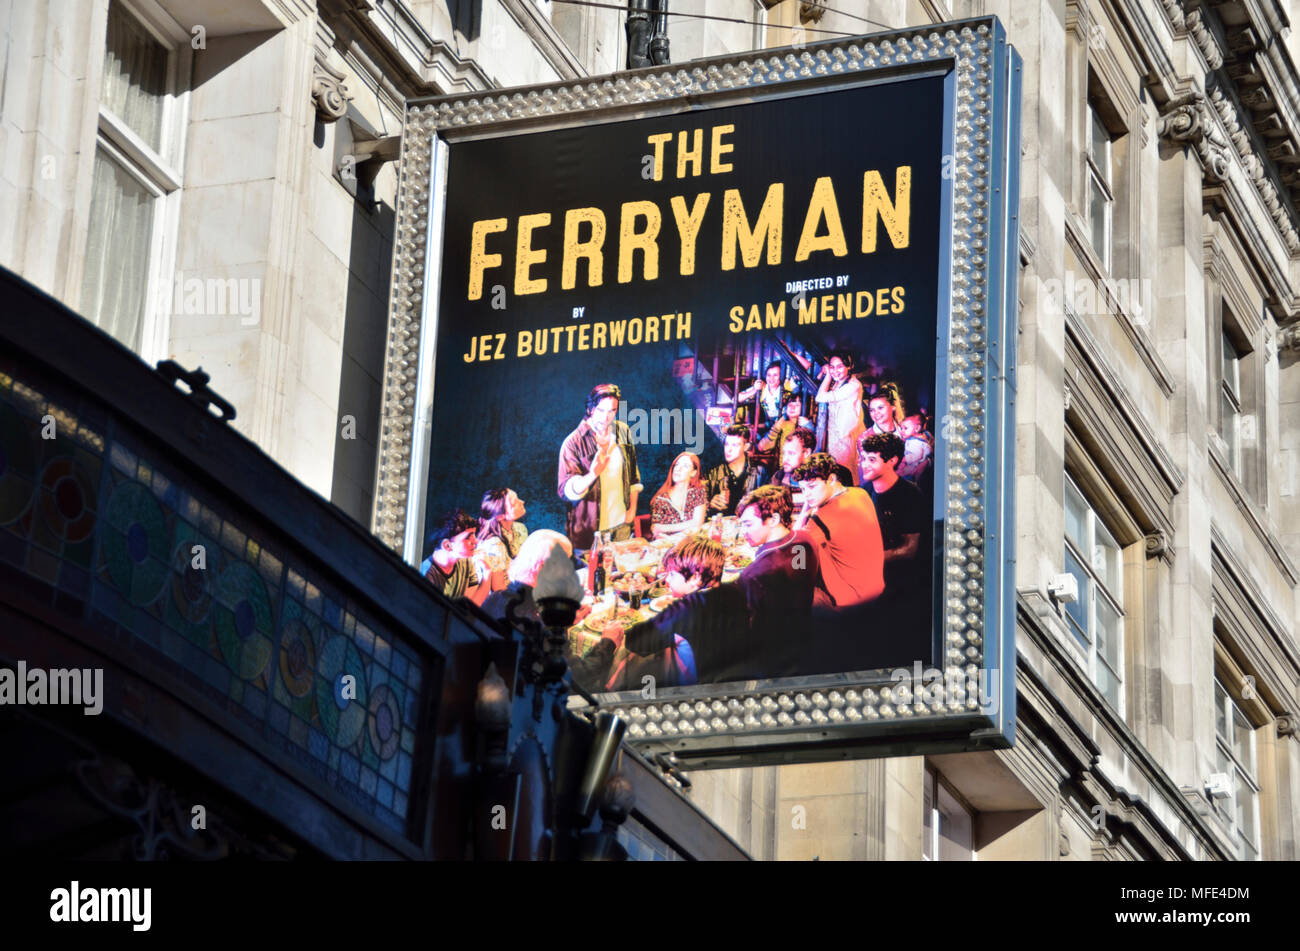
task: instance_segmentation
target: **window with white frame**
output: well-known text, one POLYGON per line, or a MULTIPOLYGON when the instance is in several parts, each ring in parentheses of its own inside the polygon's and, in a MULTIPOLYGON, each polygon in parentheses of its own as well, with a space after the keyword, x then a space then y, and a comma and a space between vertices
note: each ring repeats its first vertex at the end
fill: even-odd
POLYGON ((150 361, 165 352, 176 222, 181 178, 185 98, 191 62, 188 35, 150 0, 111 0, 108 10, 87 244, 80 310, 84 316, 150 361))
POLYGON ((1232 471, 1240 478, 1242 474, 1242 407, 1241 364, 1243 356, 1226 330, 1221 333, 1221 368, 1219 433, 1227 449, 1227 460, 1232 471))
POLYGON ((1065 477, 1065 568, 1077 581, 1078 599, 1066 605, 1066 619, 1081 661, 1092 680, 1118 713, 1123 716, 1123 560, 1120 546, 1070 477, 1065 477))
POLYGON ((1103 267, 1109 271, 1111 261, 1114 191, 1112 185, 1112 137, 1102 118, 1097 99, 1090 96, 1088 102, 1086 135, 1087 201, 1086 207, 1088 231, 1092 245, 1103 267))
POLYGON ((1230 830, 1239 860, 1256 860, 1260 858, 1259 817, 1259 786, 1256 767, 1255 730, 1217 676, 1215 686, 1216 728, 1216 772, 1227 774, 1230 778, 1231 795, 1225 799, 1213 799, 1214 807, 1230 830))
POLYGON ((927 767, 925 773, 924 800, 923 861, 970 861, 974 859, 973 844, 974 813, 945 782, 935 769, 927 767))

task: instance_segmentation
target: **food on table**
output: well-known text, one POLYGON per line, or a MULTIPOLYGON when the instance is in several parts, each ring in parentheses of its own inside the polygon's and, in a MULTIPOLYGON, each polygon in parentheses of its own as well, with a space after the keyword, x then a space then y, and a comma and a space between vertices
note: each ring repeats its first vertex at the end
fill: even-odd
POLYGON ((614 589, 624 594, 634 586, 645 588, 654 583, 654 578, 649 569, 640 569, 640 570, 625 572, 612 582, 614 589))
POLYGON ((639 587, 643 594, 649 597, 656 597, 667 592, 666 586, 659 582, 653 573, 654 568, 643 568, 643 569, 626 573, 612 583, 612 587, 624 598, 628 598, 634 588, 639 587))
POLYGON ((726 556, 725 565, 726 569, 738 570, 742 570, 753 562, 753 554, 744 550, 736 549, 728 552, 726 556))
POLYGON ((620 604, 617 615, 606 606, 602 605, 591 613, 579 626, 586 631, 597 634, 603 633, 606 626, 611 623, 616 623, 625 628, 647 618, 644 610, 630 610, 620 604))

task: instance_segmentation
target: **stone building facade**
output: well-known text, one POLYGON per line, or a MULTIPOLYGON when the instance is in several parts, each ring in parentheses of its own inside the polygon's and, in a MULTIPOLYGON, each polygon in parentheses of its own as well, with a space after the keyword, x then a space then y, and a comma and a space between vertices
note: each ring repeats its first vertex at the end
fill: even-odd
MULTIPOLYGON (((1017 744, 1011 751, 693 772, 691 797, 756 858, 1297 859, 1300 851, 1300 253, 1300 84, 1294 3, 1271 0, 1091 0, 1033 3, 986 0, 678 0, 668 20, 673 61, 991 14, 999 16, 1023 59, 1016 575, 1019 656, 1017 744), (1057 599, 1061 575, 1074 576, 1078 599, 1057 599)), ((623 68, 627 48, 620 9, 538 0, 43 0, 0 7, 0 207, 0 262, 109 331, 149 364, 167 358, 204 369, 239 413, 233 424, 302 482, 369 527, 377 467, 403 463, 379 457, 399 138, 406 98, 591 76, 623 68)))

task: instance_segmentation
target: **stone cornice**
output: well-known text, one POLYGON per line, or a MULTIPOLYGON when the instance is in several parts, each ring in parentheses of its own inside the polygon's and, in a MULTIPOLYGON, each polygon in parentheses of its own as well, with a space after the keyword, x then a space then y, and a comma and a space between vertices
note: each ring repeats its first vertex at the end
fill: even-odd
POLYGON ((1257 727, 1274 722, 1280 712, 1292 706, 1296 682, 1295 671, 1280 671, 1266 644, 1258 642, 1253 626, 1244 625, 1234 614, 1242 608, 1232 602, 1239 594, 1224 582, 1221 565, 1216 565, 1212 600, 1213 632, 1213 661, 1215 676, 1231 688, 1234 701, 1249 722, 1257 727))
POLYGON ((424 88, 420 77, 404 63, 398 60, 375 34, 364 14, 371 9, 368 0, 321 0, 317 36, 318 55, 322 42, 333 48, 352 72, 353 78, 369 87, 384 108, 396 116, 400 116, 406 99, 424 88))
POLYGON ((1220 82, 1211 82, 1208 92, 1208 101, 1216 113, 1240 160, 1242 168, 1282 238, 1288 252, 1292 255, 1300 254, 1300 236, 1294 223, 1290 194, 1283 195, 1276 186, 1268 167, 1255 149, 1250 134, 1240 121, 1241 111, 1226 88, 1220 82))
POLYGON ((1212 562, 1222 566, 1222 570, 1215 573, 1227 584, 1225 590, 1231 590, 1238 605, 1249 609, 1246 616, 1238 617, 1238 621, 1256 631, 1260 641, 1270 643, 1278 662, 1288 669, 1288 674, 1284 679, 1300 684, 1300 651, 1296 639, 1297 633, 1289 630, 1284 620, 1273 611, 1259 585, 1252 579, 1218 524, 1211 522, 1212 562))
POLYGON ((449 43, 432 37, 401 0, 320 0, 322 13, 331 15, 346 53, 355 58, 381 85, 390 84, 401 93, 396 97, 399 104, 406 99, 429 94, 478 91, 494 88, 495 83, 473 58, 463 56, 449 43))
POLYGON ((1065 7, 1065 13, 1064 24, 1067 34, 1072 34, 1081 43, 1087 44, 1089 38, 1088 33, 1091 17, 1086 0, 1067 0, 1065 7))
POLYGON ((1245 250, 1247 259, 1253 264, 1263 283, 1268 301, 1275 309, 1278 322, 1283 325, 1300 314, 1300 295, 1291 276, 1290 260, 1281 244, 1277 231, 1267 219, 1261 220, 1263 214, 1253 214, 1252 210, 1256 205, 1253 192, 1243 195, 1243 190, 1232 186, 1225 182, 1203 190, 1204 207, 1207 212, 1221 214, 1234 234, 1238 245, 1245 250))
POLYGON ((1281 574, 1286 584, 1293 588, 1300 582, 1300 574, 1277 536, 1231 469, 1214 440, 1209 440, 1209 454, 1213 467, 1238 508, 1281 574))
POLYGON ((315 12, 311 0, 262 0, 262 5, 288 27, 299 21, 311 16, 315 12))
POLYGON ((1133 519, 1144 532, 1161 531, 1173 538, 1172 500, 1184 483, 1185 478, 1125 392, 1119 389, 1115 381, 1121 379, 1105 359, 1091 334, 1075 316, 1066 315, 1066 367, 1070 398, 1066 416, 1086 442, 1096 445, 1124 446, 1124 451, 1112 454, 1112 464, 1123 473, 1112 484, 1125 490, 1122 495, 1133 519))
POLYGON ((1207 16, 1202 3, 1193 1, 1185 4, 1184 26, 1186 33, 1200 52, 1209 70, 1217 70, 1223 65, 1224 57, 1223 49, 1216 31, 1211 24, 1211 19, 1207 16))
POLYGON ((413 85, 413 80, 404 80, 400 87, 376 59, 377 51, 363 42, 354 34, 349 34, 341 45, 343 57, 356 76, 363 77, 373 83, 373 90, 383 105, 395 116, 401 116, 406 98, 410 95, 409 91, 413 85))
MULTIPOLYGON (((1042 742, 1050 741, 1058 764, 1058 779, 1064 779, 1094 765, 1101 754, 1101 749, 1088 727, 1073 716, 1047 684, 1041 671, 1036 670, 1023 651, 1018 651, 1017 674, 1017 720, 1027 719, 1026 713, 1032 709, 1038 720, 1051 728, 1045 733, 1036 730, 1042 742)), ((1034 605, 1023 593, 1017 593, 1017 638, 1024 637, 1028 633, 1039 653, 1066 678, 1072 688, 1092 689, 1100 706, 1107 707, 1107 702, 1086 678, 1078 679, 1083 674, 1075 661, 1065 654, 1041 614, 1045 610, 1053 613, 1051 606, 1034 605)))
POLYGON ((1271 304, 1278 308, 1281 323, 1300 316, 1300 297, 1290 273, 1290 260, 1300 253, 1300 79, 1278 32, 1290 25, 1269 0, 1160 0, 1159 7, 1174 39, 1186 39, 1205 66, 1204 74, 1180 78, 1172 68, 1148 68, 1146 83, 1161 111, 1160 134, 1170 142, 1193 146, 1205 173, 1205 199, 1227 210, 1267 284, 1271 304))
POLYGON ((1160 0, 1162 8, 1169 22, 1172 29, 1176 32, 1181 31, 1185 29, 1185 19, 1180 0, 1160 0))
MULTIPOLYGON (((1252 306, 1251 298, 1237 269, 1232 267, 1224 247, 1225 243, 1233 245, 1242 260, 1248 260, 1232 229, 1215 226, 1204 231, 1202 240, 1203 264, 1206 274, 1217 283, 1242 330, 1253 343, 1265 329, 1264 321, 1256 307, 1252 306)), ((1256 285, 1257 292, 1263 294, 1263 289, 1256 285)))
POLYGON ((1240 104, 1231 120, 1225 112, 1233 105, 1221 89, 1219 99, 1214 98, 1213 83, 1207 81, 1207 90, 1246 166, 1247 173, 1286 239, 1291 255, 1300 254, 1300 237, 1296 236, 1297 208, 1300 201, 1300 85, 1295 66, 1279 33, 1289 24, 1272 3, 1252 0, 1205 0, 1204 7, 1213 10, 1213 19, 1224 38, 1223 61, 1220 75, 1231 81, 1240 104), (1248 136, 1236 135, 1248 128, 1255 132, 1256 143, 1247 143, 1248 136))
POLYGON ((1109 292, 1107 280, 1113 285, 1117 279, 1103 275, 1101 265, 1091 244, 1076 216, 1066 214, 1066 242, 1080 264, 1087 272, 1086 276, 1098 290, 1098 296, 1103 299, 1116 315, 1118 324, 1122 327, 1140 358, 1165 396, 1172 396, 1175 390, 1175 382, 1172 374, 1159 354, 1150 333, 1139 322, 1139 316, 1132 312, 1132 305, 1116 297, 1109 292))
POLYGON ((531 0, 499 0, 502 6, 532 41, 536 50, 544 57, 561 80, 586 77, 588 73, 581 62, 531 0))
POLYGON ((1223 63, 1223 50, 1220 40, 1212 25, 1213 17, 1207 17, 1203 0, 1160 0, 1160 5, 1174 38, 1186 38, 1199 53, 1208 70, 1218 69, 1223 63))
MULTIPOLYGON (((1115 16, 1125 28, 1123 32, 1135 51, 1137 64, 1144 72, 1144 83, 1158 103, 1167 100, 1173 94, 1168 91, 1176 82, 1176 72, 1167 41, 1180 27, 1169 21, 1169 10, 1165 9, 1166 16, 1162 19, 1154 10, 1149 0, 1111 0, 1111 6, 1115 16)), ((1161 0, 1164 7, 1177 6, 1176 0, 1161 0)))

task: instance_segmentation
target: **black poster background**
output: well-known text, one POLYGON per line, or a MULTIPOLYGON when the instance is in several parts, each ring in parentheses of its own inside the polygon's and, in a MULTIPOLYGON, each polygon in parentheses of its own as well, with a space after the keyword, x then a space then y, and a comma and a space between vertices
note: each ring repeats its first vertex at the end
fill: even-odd
MULTIPOLYGON (((786 333, 823 353, 842 347, 854 353, 859 373, 873 364, 900 386, 907 412, 935 411, 935 366, 943 172, 944 77, 931 75, 672 115, 454 143, 449 148, 437 329, 425 535, 455 506, 477 516, 482 493, 492 487, 512 487, 526 503, 528 529, 551 528, 564 533, 566 504, 556 492, 560 444, 582 419, 587 392, 598 382, 619 384, 627 411, 695 407, 672 372, 674 360, 726 342, 731 307, 786 303, 786 333), (589 350, 556 353, 516 357, 518 332, 691 311, 690 339, 589 350), (765 249, 757 267, 721 271, 723 192, 737 187, 752 225, 772 182, 784 182, 783 249, 779 266, 767 266, 765 249), (800 325, 786 282, 848 274, 849 286, 808 292, 808 297, 903 286, 906 300, 903 314, 800 325), (876 252, 861 254, 863 172, 878 169, 890 196, 895 198, 895 169, 902 164, 912 168, 910 243, 896 250, 878 218, 876 252), (587 287, 587 261, 579 260, 576 288, 561 290, 561 254, 566 210, 599 207, 607 219, 603 285, 587 287), (645 282, 641 253, 636 253, 631 283, 617 281, 619 208, 628 201, 653 201, 660 208, 659 277, 645 282), (832 179, 848 250, 842 258, 825 249, 796 264, 794 257, 815 182, 823 175, 832 179), (549 281, 545 293, 514 294, 516 226, 520 215, 550 212, 551 224, 533 232, 532 246, 548 254, 529 274, 549 281), (697 240, 695 274, 679 276, 680 247, 670 198, 681 194, 690 209, 700 191, 711 194, 697 240), (487 237, 487 251, 503 255, 502 264, 484 272, 482 298, 467 300, 472 223, 489 218, 509 218, 509 231, 487 237), (677 131, 704 129, 703 173, 676 178, 677 131), (728 173, 709 174, 711 127, 734 123, 728 173), (649 135, 671 131, 660 182, 643 178, 649 135), (474 337, 505 333, 503 359, 466 363, 474 337), (506 307, 493 309, 493 285, 504 285, 506 307)), ((638 514, 646 514, 674 456, 692 446, 679 443, 637 445, 642 483, 638 514)), ((917 604, 916 624, 888 658, 873 656, 871 667, 931 660, 931 605, 917 604)), ((722 461, 721 442, 713 429, 704 428, 700 458, 705 471, 722 461)), ((928 559, 917 570, 932 573, 928 559)))

